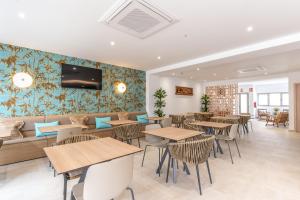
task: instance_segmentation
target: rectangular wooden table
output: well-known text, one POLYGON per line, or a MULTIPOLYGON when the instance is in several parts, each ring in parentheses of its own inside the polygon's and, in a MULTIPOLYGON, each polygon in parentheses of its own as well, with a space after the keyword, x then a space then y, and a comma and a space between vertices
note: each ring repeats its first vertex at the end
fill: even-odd
POLYGON ((129 120, 112 120, 114 121, 105 122, 113 126, 117 126, 129 124, 134 124, 139 123, 137 121, 129 120))
POLYGON ((190 124, 204 127, 219 129, 224 129, 228 127, 232 126, 232 124, 224 123, 213 122, 203 121, 195 121, 197 122, 193 122, 190 124))
MULTIPOLYGON (((203 132, 179 128, 171 127, 165 127, 167 128, 162 128, 149 130, 147 131, 143 131, 143 133, 159 137, 166 139, 168 139, 171 141, 176 142, 180 141, 199 135, 203 133, 203 132)), ((160 174, 160 171, 162 167, 167 155, 170 153, 168 147, 167 147, 161 159, 158 167, 156 171, 156 173, 160 174)), ((184 165, 184 169, 188 175, 190 174, 189 170, 185 162, 184 165)), ((173 181, 175 184, 176 180, 176 170, 173 170, 173 181)))
POLYGON ((90 166, 94 164, 110 161, 110 160, 129 155, 142 151, 142 149, 119 141, 109 137, 99 139, 81 142, 75 143, 43 148, 52 165, 58 174, 63 174, 64 178, 64 199, 66 199, 67 178, 66 174, 69 172, 80 169, 86 169, 90 166))
POLYGON ((60 130, 68 128, 72 128, 79 127, 83 129, 87 129, 89 127, 84 125, 78 124, 67 124, 65 125, 52 126, 44 127, 40 127, 39 130, 43 133, 52 132, 56 132, 60 130))
POLYGON ((153 121, 154 121, 155 124, 159 124, 160 122, 161 121, 165 119, 165 117, 161 117, 156 116, 152 117, 148 117, 147 119, 153 121))

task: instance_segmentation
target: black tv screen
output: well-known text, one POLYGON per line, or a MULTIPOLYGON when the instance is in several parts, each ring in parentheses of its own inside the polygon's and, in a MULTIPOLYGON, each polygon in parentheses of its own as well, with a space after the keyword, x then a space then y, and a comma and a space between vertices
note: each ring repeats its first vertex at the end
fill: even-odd
POLYGON ((79 66, 67 64, 62 64, 61 85, 62 87, 67 88, 74 88, 89 89, 102 90, 102 71, 101 69, 97 69, 79 66))

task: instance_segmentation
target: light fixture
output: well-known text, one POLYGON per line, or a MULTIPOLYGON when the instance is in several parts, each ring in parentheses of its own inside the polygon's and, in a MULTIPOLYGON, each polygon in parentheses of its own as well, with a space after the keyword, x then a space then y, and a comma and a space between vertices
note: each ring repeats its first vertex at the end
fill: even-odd
POLYGON ((74 67, 71 69, 75 70, 78 68, 74 67))
POLYGON ((112 40, 110 43, 111 46, 114 46, 115 44, 114 40, 113 42, 112 40))
POLYGON ((25 14, 23 12, 19 12, 18 15, 19 18, 21 19, 25 19, 25 14))
POLYGON ((191 77, 190 75, 190 79, 193 79, 192 75, 191 77))
POLYGON ((159 60, 162 58, 159 56, 156 58, 159 60))
POLYGON ((201 69, 198 67, 197 70, 198 71, 201 69))
POLYGON ((246 30, 248 31, 246 32, 252 32, 253 30, 253 26, 248 26, 246 30))
POLYGON ((213 76, 217 76, 217 74, 215 73, 213 73, 213 76))
POLYGON ((13 81, 14 85, 20 88, 26 88, 31 86, 33 82, 33 80, 31 76, 27 73, 23 72, 18 72, 20 73, 16 73, 13 77, 13 81))
POLYGON ((117 89, 119 93, 124 93, 126 90, 127 89, 125 84, 121 82, 119 84, 118 82, 117 89))
POLYGON ((264 75, 268 75, 268 72, 265 72, 264 75))
POLYGON ((174 71, 172 74, 172 76, 175 76, 176 75, 174 71))

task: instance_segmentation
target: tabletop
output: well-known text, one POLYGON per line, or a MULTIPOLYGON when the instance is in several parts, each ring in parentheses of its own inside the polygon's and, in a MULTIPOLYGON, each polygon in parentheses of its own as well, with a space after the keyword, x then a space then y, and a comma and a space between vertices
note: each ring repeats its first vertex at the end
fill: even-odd
POLYGON ((49 126, 45 127, 41 127, 39 128, 40 132, 44 133, 51 132, 56 132, 63 129, 70 128, 74 128, 79 127, 83 129, 87 129, 89 127, 84 125, 78 124, 67 124, 65 125, 49 126))
POLYGON ((211 117, 211 119, 215 119, 218 120, 216 119, 227 120, 237 120, 241 118, 239 117, 229 116, 223 117, 225 116, 214 116, 216 117, 211 117))
POLYGON ((142 151, 142 149, 119 141, 109 137, 93 140, 75 143, 43 148, 47 156, 55 169, 59 174, 69 172, 78 169, 86 167, 99 163, 104 162, 121 157, 136 153, 142 151))
POLYGON ((129 120, 115 120, 111 121, 105 122, 113 126, 116 126, 128 124, 132 124, 139 123, 137 121, 129 120))
POLYGON ((162 120, 166 118, 164 117, 159 117, 155 116, 153 117, 149 117, 146 119, 155 121, 158 120, 162 120))
POLYGON ((201 121, 195 121, 197 122, 193 122, 189 124, 200 126, 213 128, 222 129, 232 126, 232 124, 222 123, 215 122, 201 121))
POLYGON ((203 132, 196 131, 192 130, 185 129, 172 127, 165 127, 167 128, 162 128, 154 129, 146 131, 143 131, 143 133, 156 136, 163 138, 168 139, 175 141, 185 140, 186 139, 202 134, 203 132))

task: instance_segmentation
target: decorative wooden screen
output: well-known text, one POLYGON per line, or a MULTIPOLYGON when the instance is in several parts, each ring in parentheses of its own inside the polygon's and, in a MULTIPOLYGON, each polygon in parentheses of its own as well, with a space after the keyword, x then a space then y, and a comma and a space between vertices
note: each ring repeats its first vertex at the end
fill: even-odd
POLYGON ((178 95, 182 95, 193 96, 193 88, 186 87, 176 86, 176 90, 175 94, 178 95))
POLYGON ((226 85, 210 86, 206 87, 206 93, 210 98, 209 112, 213 112, 215 115, 226 116, 224 115, 229 115, 238 114, 238 84, 228 84, 230 85, 226 85))

